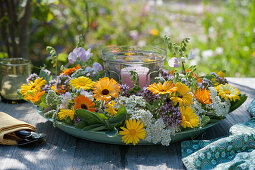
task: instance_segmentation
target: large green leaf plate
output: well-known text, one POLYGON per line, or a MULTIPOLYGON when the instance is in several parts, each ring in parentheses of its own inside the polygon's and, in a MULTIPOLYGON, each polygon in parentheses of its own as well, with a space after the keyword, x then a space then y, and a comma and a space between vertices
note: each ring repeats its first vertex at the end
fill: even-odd
MULTIPOLYGON (((75 127, 68 125, 65 124, 61 122, 57 121, 57 128, 61 129, 62 131, 66 132, 66 133, 79 138, 97 142, 112 144, 126 145, 126 144, 122 142, 121 136, 119 135, 112 137, 106 136, 108 135, 103 132, 101 132, 85 131, 80 129, 76 129, 75 127)), ((191 138, 196 136, 203 132, 207 129, 213 126, 219 122, 215 122, 217 123, 211 123, 202 128, 191 129, 176 133, 176 134, 171 136, 171 143, 177 142, 182 140, 191 138)), ((145 141, 146 140, 140 140, 138 144, 139 145, 154 145, 153 143, 145 141)), ((38 109, 38 113, 42 116, 49 120, 49 121, 53 122, 53 119, 45 117, 43 112, 38 109)))

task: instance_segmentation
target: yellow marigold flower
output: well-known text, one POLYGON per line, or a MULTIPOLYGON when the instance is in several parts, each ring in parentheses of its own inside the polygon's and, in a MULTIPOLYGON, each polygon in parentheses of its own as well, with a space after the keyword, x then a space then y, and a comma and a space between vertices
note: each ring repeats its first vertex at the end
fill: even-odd
POLYGON ((61 74, 69 75, 82 67, 79 66, 81 65, 79 64, 75 67, 63 70, 63 73, 61 74))
POLYGON ((90 89, 94 86, 95 82, 94 82, 90 79, 86 77, 83 76, 73 79, 70 80, 70 85, 77 89, 80 89, 81 88, 85 90, 90 89))
POLYGON ((150 32, 150 34, 154 36, 158 36, 159 34, 158 30, 156 29, 152 29, 150 32))
POLYGON ((136 54, 131 52, 129 53, 125 53, 125 55, 130 56, 136 54))
POLYGON ((206 104, 210 104, 211 103, 210 98, 210 93, 207 89, 203 89, 202 91, 201 87, 199 90, 198 88, 194 94, 193 92, 194 95, 201 103, 206 104))
POLYGON ((184 108, 186 107, 180 107, 181 115, 182 116, 181 125, 182 126, 185 128, 189 127, 192 128, 193 128, 199 125, 199 117, 194 113, 192 108, 190 107, 184 108))
POLYGON ((27 85, 25 84, 24 83, 21 87, 20 93, 24 96, 27 95, 28 91, 29 92, 41 91, 41 87, 46 84, 46 82, 43 78, 39 78, 37 79, 33 82, 34 81, 29 81, 31 82, 27 85))
POLYGON ((173 97, 171 97, 171 99, 174 103, 176 106, 179 102, 179 105, 180 107, 185 106, 189 106, 193 103, 192 98, 193 100, 193 97, 190 91, 189 87, 184 84, 181 84, 181 82, 176 83, 177 91, 173 97))
POLYGON ((68 117, 70 117, 71 120, 75 119, 74 118, 75 113, 74 110, 64 109, 60 109, 60 112, 58 112, 58 116, 60 120, 62 120, 68 117))
POLYGON ((253 53, 252 51, 252 56, 255 57, 255 50, 253 53))
POLYGON ((221 85, 220 85, 216 87, 215 87, 218 92, 218 93, 220 97, 225 99, 226 100, 234 101, 235 102, 236 100, 240 100, 240 99, 239 95, 241 94, 239 90, 233 86, 228 84, 223 85, 222 83, 221 85))
POLYGON ((113 101, 112 101, 106 105, 107 109, 104 110, 109 113, 110 113, 111 116, 115 115, 117 112, 114 107, 116 103, 113 101))
POLYGON ((94 87, 93 90, 94 95, 93 96, 96 100, 97 101, 101 100, 106 102, 110 101, 112 97, 117 98, 119 94, 120 90, 120 87, 118 83, 113 79, 109 79, 108 77, 103 77, 105 78, 100 78, 99 81, 96 82, 94 87))
POLYGON ((163 83, 163 85, 160 83, 156 83, 149 85, 148 90, 149 90, 154 94, 168 94, 176 91, 177 90, 177 86, 176 88, 175 85, 171 82, 173 81, 167 81, 163 83))
POLYGON ((40 101, 41 97, 45 92, 46 91, 40 91, 42 92, 36 91, 34 92, 29 93, 24 97, 27 101, 28 100, 35 104, 36 103, 40 101))
POLYGON ((125 127, 121 127, 122 131, 119 132, 120 135, 124 135, 122 137, 122 141, 127 144, 132 143, 135 145, 141 140, 139 139, 144 139, 146 134, 145 130, 144 129, 144 124, 138 120, 136 122, 136 119, 130 120, 131 119, 127 120, 126 121, 126 129, 125 127))
POLYGON ((214 83, 214 87, 215 86, 219 85, 219 82, 216 82, 216 78, 212 78, 212 82, 214 83))
POLYGON ((74 110, 79 109, 83 109, 87 110, 91 112, 95 112, 96 111, 95 107, 95 103, 92 103, 92 99, 91 101, 89 98, 82 95, 77 96, 74 100, 75 104, 74 106, 74 110))
POLYGON ((217 73, 219 76, 219 77, 224 78, 225 77, 225 73, 221 71, 217 73))

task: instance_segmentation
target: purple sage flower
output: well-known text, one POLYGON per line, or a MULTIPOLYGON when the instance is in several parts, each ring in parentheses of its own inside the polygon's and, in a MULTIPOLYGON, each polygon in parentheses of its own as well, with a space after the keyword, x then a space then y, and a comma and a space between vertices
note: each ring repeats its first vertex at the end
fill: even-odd
POLYGON ((143 97, 147 102, 151 102, 155 100, 160 98, 159 95, 155 94, 153 94, 149 89, 148 91, 147 87, 144 87, 141 92, 141 96, 143 96, 143 97))
POLYGON ((26 80, 28 84, 29 83, 32 81, 34 82, 35 80, 39 78, 39 76, 35 73, 31 74, 26 80))
POLYGON ((121 96, 129 97, 130 96, 129 92, 130 88, 128 85, 124 84, 120 84, 120 92, 121 96))
POLYGON ((168 101, 164 103, 161 107, 159 111, 160 112, 160 116, 161 116, 166 126, 171 127, 175 127, 173 128, 179 127, 182 119, 180 110, 178 106, 174 106, 172 102, 168 102, 168 101))
POLYGON ((178 64, 180 64, 179 60, 175 57, 171 57, 173 58, 169 59, 168 64, 170 67, 173 67, 177 68, 181 65, 178 64))
POLYGON ((70 76, 62 74, 62 75, 57 76, 57 83, 56 84, 57 90, 62 90, 62 88, 67 89, 69 85, 69 81, 71 80, 70 76))
POLYGON ((162 69, 161 73, 163 78, 166 80, 172 80, 174 78, 167 70, 163 69, 162 69))
POLYGON ((81 121, 83 121, 77 116, 76 115, 74 119, 75 125, 79 123, 81 121))

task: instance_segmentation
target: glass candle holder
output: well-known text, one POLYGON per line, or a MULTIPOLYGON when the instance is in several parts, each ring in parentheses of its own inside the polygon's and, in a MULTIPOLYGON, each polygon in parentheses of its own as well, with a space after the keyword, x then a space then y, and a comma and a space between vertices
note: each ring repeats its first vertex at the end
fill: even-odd
POLYGON ((21 88, 21 85, 25 84, 26 82, 27 77, 31 74, 31 64, 29 60, 21 58, 7 58, 9 59, 4 59, 0 60, 0 92, 2 99, 3 100, 12 101, 16 101, 21 100, 20 96, 17 94, 17 90, 21 88))
POLYGON ((130 78, 130 71, 136 71, 139 77, 139 84, 140 88, 146 87, 154 82, 156 77, 160 76, 160 72, 164 65, 164 60, 166 56, 167 51, 161 48, 147 46, 143 47, 133 46, 115 46, 113 47, 108 47, 102 50, 101 53, 103 61, 105 71, 107 76, 114 79, 120 83, 128 85, 129 87, 133 87, 133 84, 130 78))

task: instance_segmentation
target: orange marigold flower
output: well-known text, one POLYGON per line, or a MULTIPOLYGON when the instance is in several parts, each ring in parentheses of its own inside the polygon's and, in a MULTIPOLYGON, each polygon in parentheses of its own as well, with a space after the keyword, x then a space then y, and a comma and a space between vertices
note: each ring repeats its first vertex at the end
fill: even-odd
POLYGON ((25 99, 30 101, 35 104, 35 103, 39 102, 43 94, 45 94, 45 91, 33 91, 35 92, 28 93, 25 97, 25 99))
POLYGON ((120 90, 120 87, 118 83, 113 79, 109 79, 108 77, 103 77, 105 78, 100 78, 99 81, 96 82, 94 87, 93 90, 94 95, 93 96, 97 101, 101 100, 102 101, 106 101, 106 102, 110 101, 112 97, 117 98, 119 94, 120 90))
POLYGON ((61 74, 69 75, 76 71, 77 70, 81 68, 80 65, 79 63, 76 67, 70 68, 62 71, 64 72, 61 74))
POLYGON ((206 104, 210 104, 211 103, 210 96, 210 92, 206 89, 202 90, 201 88, 199 89, 197 89, 195 93, 193 93, 195 96, 201 103, 206 104))
POLYGON ((149 90, 154 94, 169 94, 173 92, 176 92, 177 91, 177 87, 174 86, 176 85, 171 82, 173 81, 167 81, 163 83, 163 85, 160 83, 156 83, 149 85, 148 90, 149 90))
POLYGON ((91 112, 95 112, 96 110, 95 105, 96 104, 91 102, 93 101, 89 99, 89 98, 82 95, 77 96, 74 100, 75 104, 74 106, 74 110, 80 109, 84 109, 89 111, 91 112))

